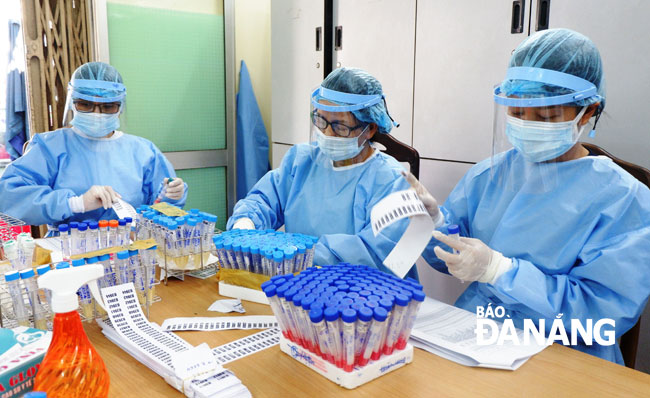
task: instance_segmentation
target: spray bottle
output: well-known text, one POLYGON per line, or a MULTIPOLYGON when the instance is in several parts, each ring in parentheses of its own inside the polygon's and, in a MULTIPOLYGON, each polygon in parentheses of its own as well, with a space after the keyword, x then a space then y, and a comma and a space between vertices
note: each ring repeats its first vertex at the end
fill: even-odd
POLYGON ((77 310, 78 306, 77 292, 81 286, 87 283, 98 304, 102 305, 96 280, 104 275, 103 267, 99 264, 90 264, 82 267, 58 269, 47 273, 38 278, 38 287, 52 290, 52 309, 54 313, 53 337, 47 353, 41 364, 34 383, 34 390, 47 392, 49 398, 107 398, 109 389, 109 374, 103 361, 86 336, 77 310))

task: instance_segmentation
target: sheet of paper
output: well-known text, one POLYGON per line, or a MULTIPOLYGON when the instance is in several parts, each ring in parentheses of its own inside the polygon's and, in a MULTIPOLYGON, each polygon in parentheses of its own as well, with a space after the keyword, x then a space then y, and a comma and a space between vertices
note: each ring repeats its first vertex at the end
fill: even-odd
POLYGON ((112 208, 115 212, 119 218, 123 219, 127 217, 131 217, 134 221, 137 216, 136 210, 127 202, 121 199, 118 199, 117 202, 113 203, 112 208))
POLYGON ((166 319, 160 327, 165 331, 181 331, 185 330, 212 331, 240 329, 244 330, 253 329, 266 329, 279 326, 275 316, 233 316, 231 317, 183 317, 166 319))
POLYGON ((242 358, 279 344, 280 336, 280 332, 279 328, 272 328, 223 345, 213 348, 212 351, 216 358, 218 363, 225 364, 242 358))
POLYGON ((470 366, 478 366, 503 369, 515 369, 531 356, 543 350, 547 346, 540 346, 533 342, 528 345, 516 345, 508 340, 502 345, 477 345, 475 332, 477 323, 476 314, 432 299, 427 297, 420 309, 413 328, 411 339, 416 342, 419 347, 428 346, 427 350, 454 361, 470 366), (460 357, 461 360, 451 359, 460 357))
POLYGON ((406 190, 390 194, 375 205, 371 211, 371 224, 375 237, 385 228, 404 218, 409 218, 409 224, 406 230, 396 245, 383 262, 398 277, 403 278, 414 265, 420 255, 424 250, 431 238, 431 233, 434 229, 434 224, 421 201, 413 190, 406 190))
POLYGON ((183 379, 205 373, 215 371, 219 372, 223 371, 223 367, 217 364, 214 356, 206 343, 201 344, 184 351, 179 352, 172 354, 171 359, 176 374, 179 378, 183 379))
POLYGON ((212 311, 224 313, 235 312, 242 313, 246 312, 242 304, 240 299, 222 299, 214 302, 208 309, 208 311, 212 311))

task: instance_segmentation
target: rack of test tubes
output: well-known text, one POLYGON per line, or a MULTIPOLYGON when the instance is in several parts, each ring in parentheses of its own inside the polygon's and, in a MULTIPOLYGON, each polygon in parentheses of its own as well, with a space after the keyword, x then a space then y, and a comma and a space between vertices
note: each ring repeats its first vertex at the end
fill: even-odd
POLYGON ((20 220, 0 212, 0 261, 9 259, 4 251, 3 243, 9 241, 16 240, 19 234, 24 233, 29 234, 30 230, 30 226, 25 224, 24 222, 20 220))
POLYGON ((82 222, 73 222, 58 225, 59 238, 61 243, 61 248, 64 258, 69 258, 72 256, 107 248, 127 246, 130 242, 130 237, 133 221, 129 216, 127 218, 115 220, 86 220, 82 222))
POLYGON ((408 341, 418 310, 425 297, 420 284, 411 279, 403 280, 368 266, 341 264, 308 268, 296 276, 290 274, 274 277, 262 284, 263 290, 278 321, 282 332, 281 341, 281 350, 315 371, 346 388, 354 388, 412 361, 413 348, 408 341))
POLYGON ((177 217, 166 216, 147 206, 141 206, 137 210, 135 233, 136 239, 147 239, 152 238, 156 240, 158 247, 157 254, 160 266, 164 271, 165 283, 169 275, 183 280, 185 272, 205 268, 208 264, 217 216, 194 209, 190 210, 189 214, 177 217))
MULTIPOLYGON (((101 256, 62 262, 55 264, 47 264, 38 266, 34 268, 30 265, 23 264, 23 269, 10 269, 3 272, 4 276, 0 282, 0 327, 10 328, 18 326, 29 326, 41 329, 52 329, 51 294, 49 290, 38 288, 37 278, 54 269, 60 269, 98 263, 103 265, 105 272, 104 276, 97 281, 100 288, 125 283, 133 283, 136 289, 140 303, 148 316, 150 306, 161 299, 155 294, 155 286, 160 282, 156 279, 155 272, 157 263, 155 254, 156 246, 144 250, 119 251, 113 255, 105 254, 101 256)), ((107 315, 100 306, 96 304, 86 284, 77 293, 79 297, 79 313, 83 321, 90 321, 96 318, 103 318, 107 315)))
POLYGON ((294 233, 286 233, 272 229, 264 230, 250 230, 236 229, 224 232, 213 237, 214 245, 214 252, 219 260, 220 268, 245 270, 254 273, 271 277, 284 274, 300 272, 312 266, 314 255, 314 244, 319 239, 313 236, 294 233))

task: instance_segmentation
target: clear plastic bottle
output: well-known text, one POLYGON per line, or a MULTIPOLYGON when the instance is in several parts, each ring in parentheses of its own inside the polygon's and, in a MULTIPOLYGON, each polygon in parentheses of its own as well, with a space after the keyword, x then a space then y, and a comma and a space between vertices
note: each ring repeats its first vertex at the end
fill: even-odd
POLYGON ((84 284, 90 284, 93 292, 98 292, 95 280, 102 277, 104 269, 98 264, 92 264, 82 267, 61 269, 53 271, 39 277, 38 281, 39 287, 49 289, 53 291, 52 308, 55 313, 53 324, 53 334, 52 341, 37 373, 34 384, 34 390, 47 392, 49 398, 104 398, 108 397, 110 382, 109 374, 103 361, 88 339, 83 328, 79 314, 76 310, 78 306, 76 291, 84 284))

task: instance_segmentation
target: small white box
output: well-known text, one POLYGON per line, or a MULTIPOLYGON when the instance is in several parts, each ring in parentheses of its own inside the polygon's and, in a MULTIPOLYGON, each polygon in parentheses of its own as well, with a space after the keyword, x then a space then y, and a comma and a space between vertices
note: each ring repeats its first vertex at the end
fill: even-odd
POLYGON ((351 372, 347 372, 339 368, 281 335, 280 338, 280 347, 283 352, 330 380, 348 389, 353 389, 359 386, 377 378, 389 372, 399 368, 411 362, 413 358, 413 346, 409 344, 402 350, 396 351, 392 354, 388 356, 382 356, 379 360, 369 362, 365 367, 357 367, 351 372))
POLYGON ((235 298, 239 298, 241 300, 245 300, 263 304, 269 305, 268 299, 264 293, 260 290, 252 289, 244 287, 228 284, 223 281, 219 281, 219 294, 223 296, 235 298))

